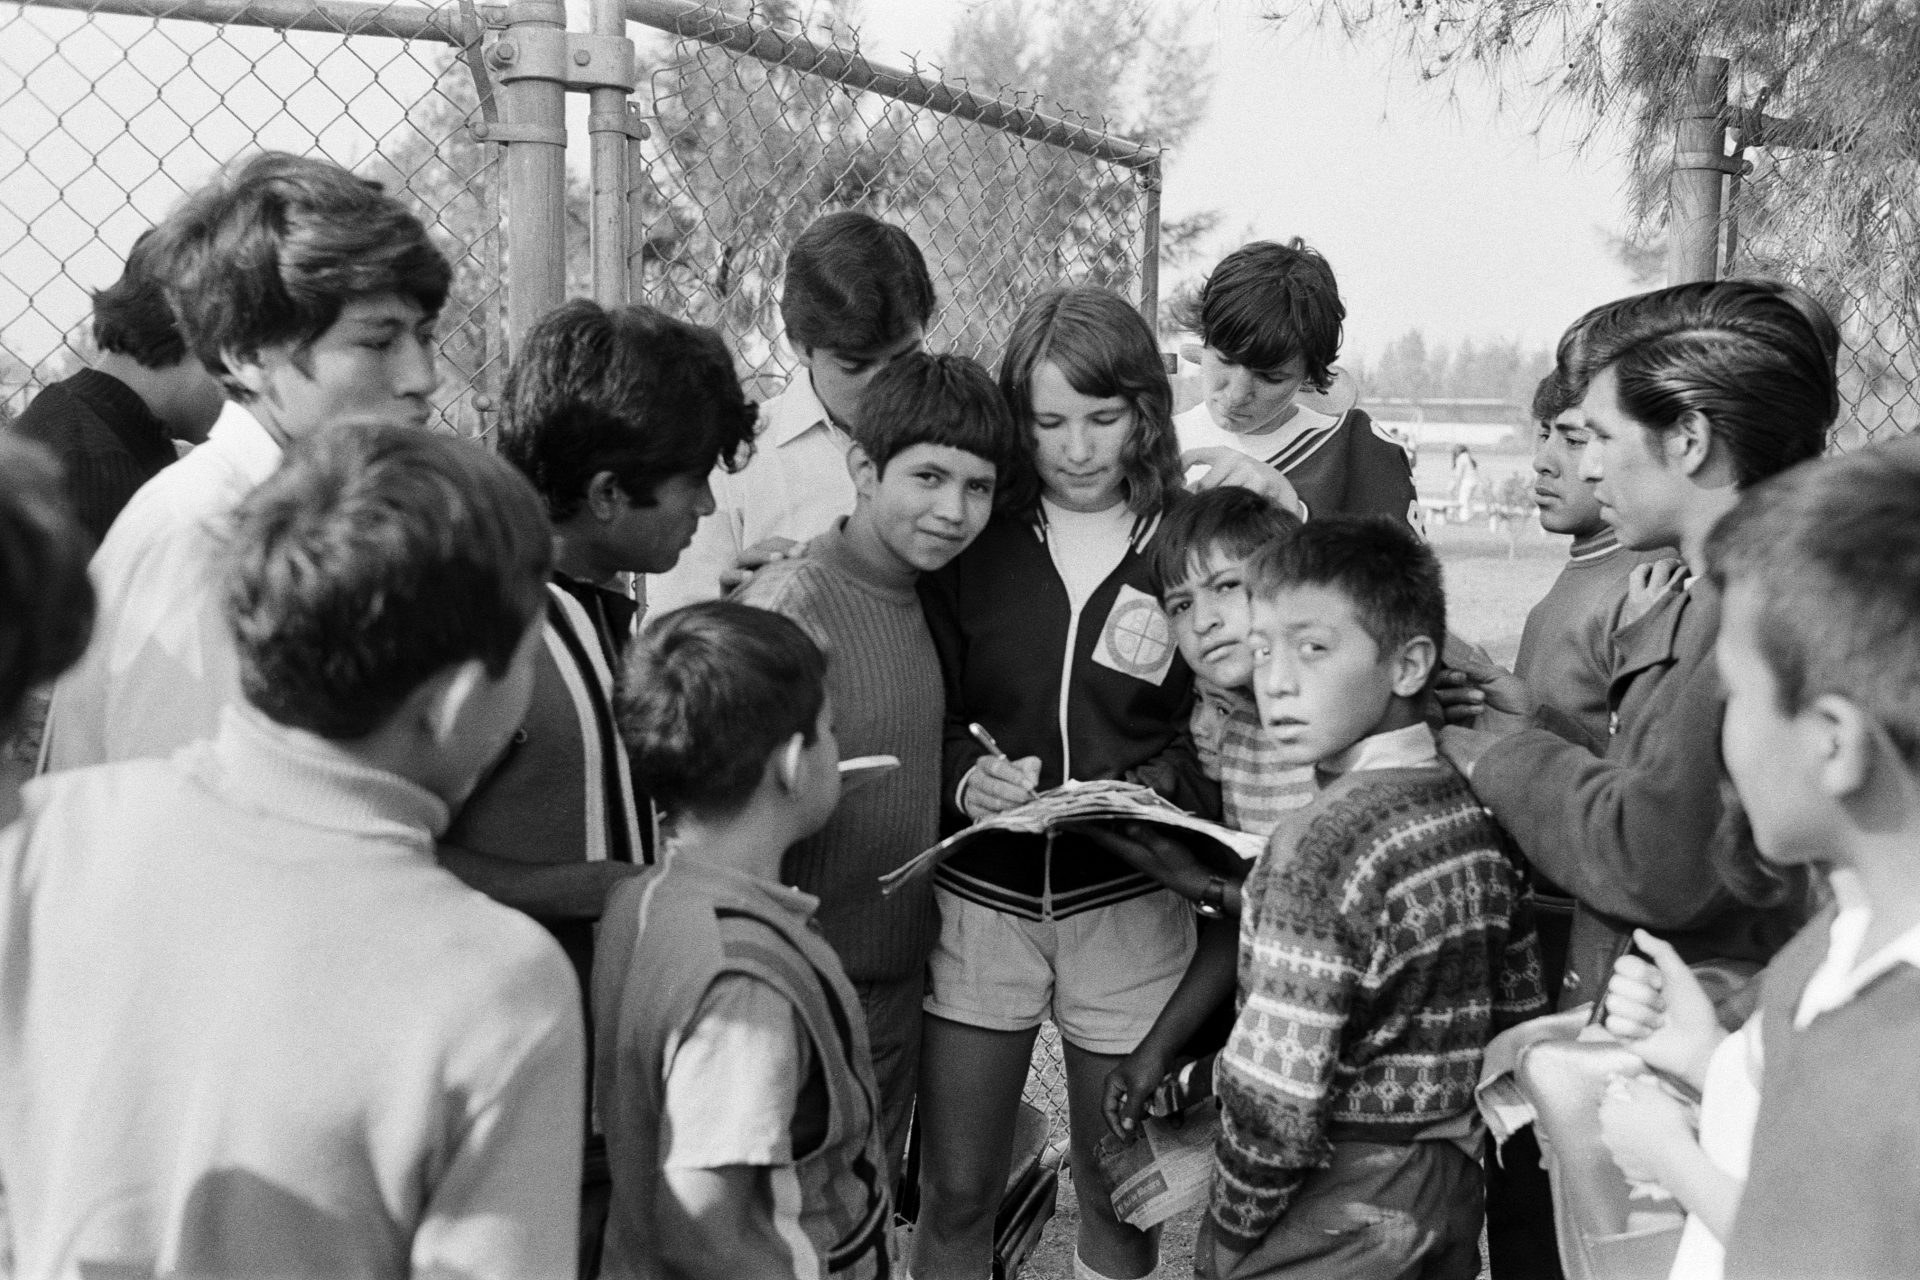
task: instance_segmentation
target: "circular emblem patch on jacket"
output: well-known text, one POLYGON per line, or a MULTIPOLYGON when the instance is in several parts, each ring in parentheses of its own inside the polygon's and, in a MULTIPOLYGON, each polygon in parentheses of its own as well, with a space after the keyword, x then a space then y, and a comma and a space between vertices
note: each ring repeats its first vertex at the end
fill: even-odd
POLYGON ((1106 619, 1094 651, 1094 661, 1099 665, 1154 685, 1161 684, 1169 671, 1176 651, 1169 622, 1155 598, 1130 586, 1123 585, 1106 619))

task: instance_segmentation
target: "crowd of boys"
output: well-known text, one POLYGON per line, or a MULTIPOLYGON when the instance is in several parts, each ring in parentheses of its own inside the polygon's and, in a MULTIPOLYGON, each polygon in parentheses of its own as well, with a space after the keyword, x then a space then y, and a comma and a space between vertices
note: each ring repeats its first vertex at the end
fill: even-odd
MULTIPOLYGON (((912 1113, 934 905, 926 882, 883 898, 877 878, 938 838, 943 678, 916 587, 978 537, 1023 446, 1001 389, 971 359, 922 352, 935 292, 910 237, 862 213, 827 214, 792 246, 782 309, 803 374, 756 413, 717 334, 644 308, 565 304, 522 339, 509 380, 497 454, 423 429, 436 383, 430 337, 451 273, 419 222, 381 189, 324 163, 267 153, 216 178, 136 246, 125 286, 99 296, 102 349, 150 370, 207 369, 226 398, 204 444, 163 467, 158 431, 193 436, 191 416, 86 379, 28 417, 70 413, 65 500, 40 456, 0 440, 0 729, 33 685, 58 676, 38 778, 0 841, 0 1275, 883 1276, 898 1268, 893 1207, 912 1113), (109 338, 127 292, 178 326, 171 343, 109 338), (898 766, 842 784, 841 758, 886 754, 898 766), (619 582, 645 576, 649 616, 619 582)), ((1239 878, 1142 829, 1100 837, 1206 916, 1192 965, 1151 1033, 1109 1078, 1105 1122, 1123 1140, 1210 1015, 1233 1013, 1212 1072, 1222 1128, 1195 1266, 1205 1276, 1473 1276, 1488 1223, 1496 1276, 1554 1275, 1546 1191, 1511 1157, 1489 1186, 1474 1098, 1484 1047, 1504 1027, 1608 988, 1608 966, 1580 950, 1592 872, 1519 853, 1487 795, 1541 759, 1522 741, 1481 758, 1471 786, 1441 752, 1433 723, 1499 702, 1501 677, 1450 639, 1438 560, 1418 537, 1406 457, 1356 409, 1328 415, 1293 400, 1330 384, 1342 310, 1326 263, 1298 244, 1249 246, 1222 263, 1199 300, 1211 423, 1181 422, 1225 480, 1250 461, 1287 479, 1264 493, 1217 482, 1170 508, 1152 548, 1160 604, 1199 687, 1188 727, 1229 824, 1269 842, 1239 878)), ((1667 678, 1725 683, 1725 766, 1769 858, 1834 869, 1836 903, 1779 955, 1752 1023, 1729 1038, 1676 951, 1650 935, 1612 970, 1605 1024, 1651 1065, 1700 1086, 1723 1055, 1763 1064, 1746 1189, 1716 1181, 1682 1113, 1651 1100, 1600 1117, 1629 1175, 1694 1188, 1732 1273, 1912 1275, 1917 1000, 1920 996, 1920 456, 1909 445, 1797 468, 1745 496, 1708 545, 1723 612, 1677 618, 1672 565, 1617 547, 1576 461, 1587 438, 1575 388, 1549 378, 1535 407, 1541 522, 1574 538, 1567 568, 1526 622, 1517 674, 1537 703, 1532 732, 1606 751, 1639 634, 1706 626, 1707 658, 1667 678), (1798 1171, 1842 1144, 1888 1176, 1808 1181, 1798 1171)))

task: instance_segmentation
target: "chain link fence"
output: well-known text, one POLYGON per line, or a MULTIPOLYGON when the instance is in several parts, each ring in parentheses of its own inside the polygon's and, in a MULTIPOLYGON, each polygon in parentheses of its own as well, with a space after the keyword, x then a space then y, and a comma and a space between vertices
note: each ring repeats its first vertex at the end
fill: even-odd
POLYGON ((653 4, 628 8, 671 32, 699 32, 702 39, 666 36, 641 46, 637 100, 650 128, 635 181, 634 295, 727 333, 752 384, 768 394, 782 386, 797 364, 780 339, 778 289, 785 248, 808 222, 825 210, 857 208, 906 227, 925 252, 941 303, 928 339, 932 348, 962 352, 991 365, 1020 307, 1039 290, 1058 283, 1098 283, 1137 300, 1151 317, 1158 288, 1143 267, 1150 221, 1157 232, 1158 154, 1018 92, 980 99, 959 84, 939 84, 876 65, 793 24, 741 23, 708 10, 653 4), (964 101, 987 108, 994 121, 1079 144, 1064 147, 944 109, 964 101))
POLYGON ((469 433, 479 430, 474 394, 487 395, 504 372, 498 158, 465 134, 459 71, 447 46, 479 35, 479 27, 427 9, 389 8, 390 22, 370 21, 371 6, 313 6, 264 16, 284 24, 278 29, 218 20, 242 16, 242 6, 159 4, 85 7, 0 3, 0 411, 17 412, 40 387, 69 373, 90 356, 90 293, 114 281, 133 239, 230 158, 260 148, 326 156, 406 195, 456 264, 456 300, 441 317, 442 382, 438 402, 444 423, 469 433), (200 21, 170 16, 200 10, 200 21))
POLYGON ((1765 276, 1801 285, 1823 303, 1841 330, 1839 369, 1843 407, 1830 446, 1842 451, 1910 432, 1920 421, 1920 363, 1914 354, 1920 334, 1920 198, 1920 156, 1898 104, 1855 88, 1873 84, 1870 61, 1851 67, 1840 82, 1831 67, 1793 65, 1811 78, 1788 95, 1766 61, 1701 54, 1694 56, 1669 111, 1675 130, 1668 191, 1668 277, 1673 281, 1735 276, 1765 276))
MULTIPOLYGON (((320 0, 9 0, 0 3, 0 421, 90 357, 90 293, 113 282, 135 237, 232 157, 263 148, 323 156, 378 180, 410 202, 455 262, 455 282, 439 324, 441 425, 471 437, 489 433, 514 330, 564 294, 638 300, 721 330, 755 399, 774 394, 798 366, 782 339, 777 304, 785 246, 820 212, 856 207, 907 227, 926 253, 941 301, 929 345, 993 362, 1017 312, 1036 291, 1057 283, 1099 283, 1133 298, 1151 321, 1157 307, 1160 151, 1018 93, 990 94, 868 61, 852 38, 822 39, 797 22, 739 18, 683 0, 601 0, 559 37, 560 6, 451 4, 435 7, 320 0), (593 167, 552 165, 568 133, 585 158, 579 113, 563 119, 557 89, 538 118, 515 93, 554 38, 567 40, 547 83, 592 92, 593 167), (609 55, 615 64, 630 56, 633 91, 624 115, 606 116, 609 55), (592 62, 595 76, 578 82, 563 64, 592 62), (514 163, 544 147, 545 172, 514 163)), ((1027 1096, 1065 1133, 1064 1065, 1051 1028, 1039 1040, 1027 1096)))
POLYGON ((1907 165, 1905 174, 1880 172, 1864 191, 1855 167, 1843 153, 1766 146, 1764 133, 1759 148, 1748 153, 1752 170, 1729 185, 1727 274, 1769 276, 1804 286, 1825 304, 1843 331, 1840 370, 1843 410, 1832 441, 1834 449, 1845 450, 1913 431, 1920 422, 1920 233, 1913 191, 1920 191, 1920 166, 1907 165))

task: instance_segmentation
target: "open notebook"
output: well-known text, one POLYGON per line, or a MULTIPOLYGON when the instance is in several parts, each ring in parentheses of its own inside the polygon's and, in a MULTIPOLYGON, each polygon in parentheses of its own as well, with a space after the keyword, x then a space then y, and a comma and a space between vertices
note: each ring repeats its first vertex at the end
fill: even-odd
POLYGON ((880 877, 883 894, 893 893, 900 885, 926 873, 972 841, 991 832, 1044 834, 1063 824, 1105 820, 1142 822, 1198 837, 1187 842, 1201 859, 1219 865, 1229 859, 1242 864, 1256 858, 1266 845, 1265 839, 1187 813, 1144 785, 1115 780, 1069 782, 1040 794, 1031 802, 991 816, 949 836, 896 869, 880 877))

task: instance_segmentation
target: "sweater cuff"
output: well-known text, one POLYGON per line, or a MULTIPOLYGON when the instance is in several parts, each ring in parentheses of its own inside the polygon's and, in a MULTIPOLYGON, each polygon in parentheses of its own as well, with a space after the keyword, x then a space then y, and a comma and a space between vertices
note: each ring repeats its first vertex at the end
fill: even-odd
POLYGON ((1217 1241, 1236 1252, 1246 1253, 1258 1246, 1284 1218, 1288 1206, 1294 1198, 1306 1174, 1290 1172, 1277 1173, 1275 1184, 1261 1188, 1255 1197, 1229 1190, 1226 1173, 1216 1161, 1208 1215, 1217 1241))

